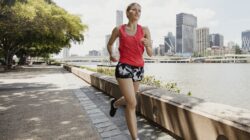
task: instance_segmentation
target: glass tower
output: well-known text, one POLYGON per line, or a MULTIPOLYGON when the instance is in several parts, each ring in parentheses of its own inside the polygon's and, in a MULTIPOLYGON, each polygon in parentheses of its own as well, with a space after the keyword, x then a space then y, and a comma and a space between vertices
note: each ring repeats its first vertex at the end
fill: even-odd
POLYGON ((175 53, 175 36, 173 36, 172 32, 170 32, 167 34, 169 35, 164 37, 164 41, 165 49, 166 53, 169 52, 175 53))
POLYGON ((242 46, 243 50, 248 51, 250 51, 250 30, 242 32, 242 46))
POLYGON ((194 43, 195 43, 194 39, 195 29, 197 26, 197 17, 193 16, 194 15, 183 13, 181 13, 176 15, 176 53, 185 56, 191 56, 193 53, 194 43))
POLYGON ((224 39, 223 35, 217 34, 210 34, 209 37, 210 43, 210 47, 215 46, 223 47, 224 45, 224 39))

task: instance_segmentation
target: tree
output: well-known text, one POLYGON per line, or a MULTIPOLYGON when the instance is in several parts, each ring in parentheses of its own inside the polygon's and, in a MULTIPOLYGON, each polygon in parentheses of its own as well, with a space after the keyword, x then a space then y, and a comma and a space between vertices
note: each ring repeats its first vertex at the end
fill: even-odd
POLYGON ((58 53, 65 46, 69 46, 71 42, 77 43, 81 43, 84 39, 83 33, 88 27, 82 23, 79 17, 68 13, 63 9, 57 6, 53 1, 49 0, 12 0, 10 1, 6 0, 2 0, 0 3, 0 47, 3 51, 5 56, 4 57, 7 65, 11 65, 11 61, 14 54, 18 54, 19 57, 21 57, 29 55, 34 56, 47 56, 51 53, 58 53))
POLYGON ((242 54, 242 50, 240 48, 238 44, 237 44, 232 47, 235 49, 235 53, 238 54, 242 54))

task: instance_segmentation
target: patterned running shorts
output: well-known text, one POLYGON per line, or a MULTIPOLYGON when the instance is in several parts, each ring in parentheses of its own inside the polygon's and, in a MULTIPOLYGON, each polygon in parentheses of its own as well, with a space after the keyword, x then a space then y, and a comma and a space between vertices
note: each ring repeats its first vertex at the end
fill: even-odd
POLYGON ((140 81, 143 79, 144 73, 144 69, 143 67, 139 67, 133 66, 127 64, 121 63, 119 62, 116 67, 115 72, 115 77, 118 78, 132 78, 133 82, 140 81))

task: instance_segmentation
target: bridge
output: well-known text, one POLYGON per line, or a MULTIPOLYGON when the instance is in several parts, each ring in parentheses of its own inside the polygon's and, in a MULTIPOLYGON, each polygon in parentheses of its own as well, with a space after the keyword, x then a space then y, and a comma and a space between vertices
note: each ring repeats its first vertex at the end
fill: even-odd
POLYGON ((201 57, 193 58, 190 60, 194 62, 198 63, 196 62, 212 63, 250 63, 250 55, 248 54, 227 54, 223 56, 215 56, 201 57))
MULTIPOLYGON (((250 54, 227 54, 223 56, 216 56, 198 57, 187 57, 169 56, 162 56, 144 57, 145 64, 146 63, 250 63, 250 54)), ((88 63, 94 62, 105 63, 109 63, 109 57, 107 56, 87 56, 83 57, 72 57, 57 59, 56 60, 60 62, 90 62, 88 63)))

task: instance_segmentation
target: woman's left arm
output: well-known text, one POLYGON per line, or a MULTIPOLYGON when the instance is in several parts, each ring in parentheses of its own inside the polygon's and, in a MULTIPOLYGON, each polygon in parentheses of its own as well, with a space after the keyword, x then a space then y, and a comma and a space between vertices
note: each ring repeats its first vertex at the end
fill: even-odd
POLYGON ((144 47, 145 45, 146 51, 148 56, 151 57, 153 54, 152 48, 152 44, 150 32, 148 28, 149 27, 143 27, 144 34, 144 38, 142 40, 144 47))

